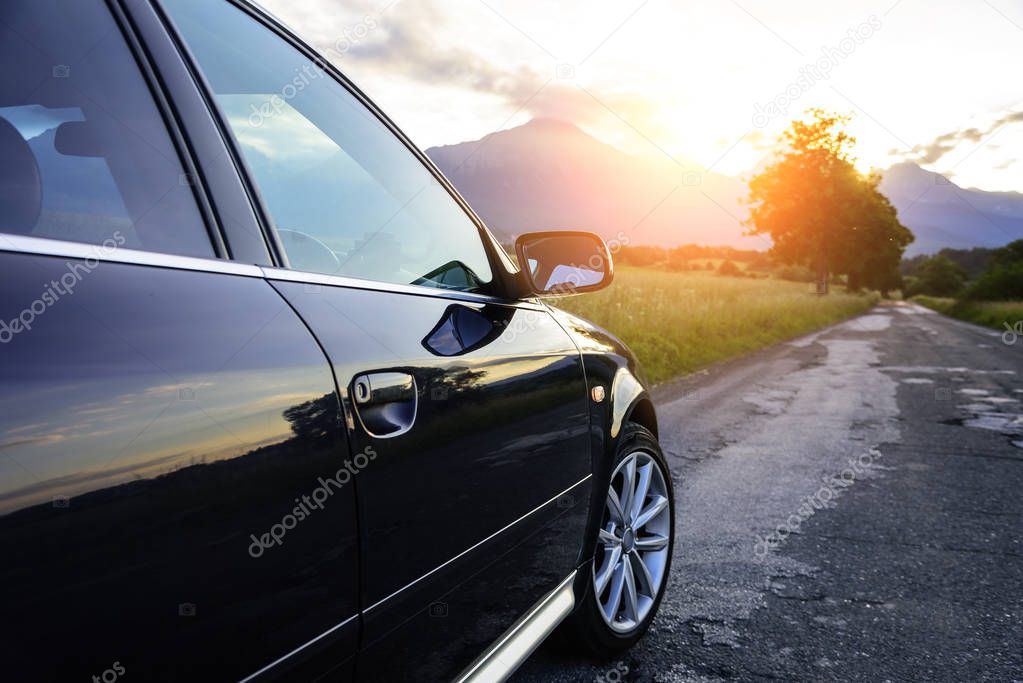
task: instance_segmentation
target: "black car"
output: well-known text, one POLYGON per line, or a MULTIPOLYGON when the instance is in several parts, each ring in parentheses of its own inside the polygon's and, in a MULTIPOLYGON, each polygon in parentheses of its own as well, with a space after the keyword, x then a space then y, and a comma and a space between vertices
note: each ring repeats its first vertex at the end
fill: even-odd
POLYGON ((613 336, 540 300, 600 288, 612 281, 611 255, 598 236, 571 232, 530 233, 517 240, 518 267, 427 158, 336 69, 268 15, 248 3, 220 0, 6 0, 0 7, 0 537, 2 548, 3 680, 34 680, 501 680, 558 626, 598 655, 611 656, 639 639, 656 613, 670 566, 674 517, 671 478, 658 445, 655 412, 632 354, 613 336))

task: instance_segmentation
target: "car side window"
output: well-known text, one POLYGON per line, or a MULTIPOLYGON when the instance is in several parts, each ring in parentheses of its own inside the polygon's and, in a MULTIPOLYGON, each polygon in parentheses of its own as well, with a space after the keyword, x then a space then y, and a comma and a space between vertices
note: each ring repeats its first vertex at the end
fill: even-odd
POLYGON ((481 236, 474 222, 412 152, 369 110, 343 86, 281 37, 230 3, 201 0, 165 0, 166 7, 204 73, 253 174, 293 269, 382 281, 468 291, 486 291, 493 277, 481 236))
POLYGON ((7 0, 0 7, 0 98, 0 233, 65 240, 203 257, 214 257, 212 244, 176 151, 137 64, 108 8, 101 1, 7 0))

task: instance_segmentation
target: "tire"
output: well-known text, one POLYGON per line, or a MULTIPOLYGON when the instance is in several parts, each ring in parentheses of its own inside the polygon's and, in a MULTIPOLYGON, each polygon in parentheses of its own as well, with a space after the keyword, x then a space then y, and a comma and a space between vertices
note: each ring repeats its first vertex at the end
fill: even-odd
POLYGON ((611 469, 612 474, 604 502, 595 513, 600 517, 589 527, 596 538, 593 558, 584 565, 576 590, 578 603, 568 625, 575 641, 590 653, 602 658, 609 658, 631 647, 645 634, 657 611, 664 594, 670 569, 674 535, 674 502, 670 470, 654 435, 639 424, 627 423, 623 430, 611 469), (635 507, 635 499, 624 511, 615 511, 611 491, 619 502, 618 510, 623 508, 624 485, 632 472, 632 495, 646 483, 647 489, 640 507, 635 507), (615 590, 620 596, 616 607, 615 590), (635 593, 629 590, 630 585, 635 586, 635 593))

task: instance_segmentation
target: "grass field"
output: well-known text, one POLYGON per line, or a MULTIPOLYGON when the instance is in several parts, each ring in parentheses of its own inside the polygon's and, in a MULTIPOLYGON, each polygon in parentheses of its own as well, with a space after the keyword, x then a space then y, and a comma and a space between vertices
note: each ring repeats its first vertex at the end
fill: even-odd
POLYGON ((601 325, 624 340, 638 356, 650 380, 656 383, 697 370, 710 364, 756 350, 780 341, 796 337, 863 312, 878 301, 877 295, 854 295, 836 291, 826 297, 817 297, 808 284, 769 279, 732 278, 697 272, 671 272, 627 267, 616 270, 615 281, 609 289, 559 301, 559 306, 601 325))
POLYGON ((942 298, 919 295, 910 299, 915 302, 944 314, 973 323, 997 329, 1006 332, 1006 325, 1019 331, 1023 324, 1023 301, 991 302, 975 302, 961 301, 951 298, 942 298))

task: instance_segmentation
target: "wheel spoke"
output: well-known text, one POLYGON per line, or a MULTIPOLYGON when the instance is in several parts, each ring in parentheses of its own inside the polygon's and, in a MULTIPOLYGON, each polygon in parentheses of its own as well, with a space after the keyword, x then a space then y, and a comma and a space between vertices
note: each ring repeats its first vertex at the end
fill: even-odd
POLYGON ((595 588, 598 599, 604 590, 614 574, 616 569, 620 562, 622 553, 620 546, 613 548, 610 552, 605 555, 606 559, 606 564, 602 571, 595 576, 595 588))
POLYGON ((645 552, 663 550, 668 544, 668 540, 667 536, 659 535, 649 535, 651 536, 637 537, 635 544, 635 549, 645 552))
POLYGON ((612 622, 615 619, 621 606, 623 594, 625 587, 625 567, 627 563, 619 562, 614 565, 613 579, 611 581, 610 594, 605 613, 612 622))
POLYGON ((606 546, 616 546, 621 544, 622 540, 612 532, 606 529, 602 528, 598 531, 599 540, 606 546))
POLYGON ((625 513, 621 502, 612 485, 609 489, 607 499, 607 505, 612 521, 621 526, 626 525, 625 513))
POLYGON ((630 520, 637 520, 644 504, 648 492, 652 474, 653 463, 649 463, 640 468, 638 473, 639 475, 634 493, 632 499, 632 503, 628 511, 630 520))
POLYGON ((637 517, 631 526, 635 530, 639 530, 656 517, 668 506, 668 499, 663 496, 655 496, 652 501, 637 517))
POLYGON ((632 563, 633 573, 638 580, 639 586, 643 593, 653 599, 656 594, 656 589, 653 578, 642 558, 638 553, 630 553, 629 557, 632 563))
POLYGON ((632 563, 628 558, 623 562, 624 586, 624 609, 626 617, 632 621, 639 621, 638 599, 636 583, 632 563))
POLYGON ((626 516, 626 519, 630 519, 629 514, 631 508, 636 482, 636 456, 630 456, 621 471, 623 477, 622 492, 620 501, 622 510, 626 516))

